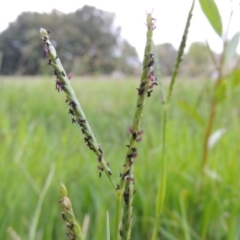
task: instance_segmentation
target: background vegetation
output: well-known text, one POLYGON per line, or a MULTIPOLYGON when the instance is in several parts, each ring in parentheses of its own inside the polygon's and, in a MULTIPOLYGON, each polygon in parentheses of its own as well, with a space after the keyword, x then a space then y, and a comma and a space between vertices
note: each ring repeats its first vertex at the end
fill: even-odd
POLYGON ((41 41, 36 41, 39 39, 39 28, 43 27, 55 33, 52 41, 59 50, 59 54, 62 60, 67 63, 65 67, 67 71, 77 74, 91 74, 95 73, 108 74, 117 69, 128 74, 133 74, 137 67, 139 68, 140 64, 138 56, 134 47, 129 44, 126 40, 121 37, 120 32, 120 28, 114 25, 115 14, 100 10, 94 7, 86 6, 73 13, 64 14, 56 10, 49 14, 44 14, 28 12, 23 13, 18 17, 16 21, 10 24, 9 28, 4 31, 0 34, 0 50, 2 54, 1 74, 7 75, 16 74, 33 75, 46 73, 45 61, 41 58, 43 49, 41 41))
MULTIPOLYGON (((40 193, 52 164, 56 163, 56 170, 41 210, 36 239, 66 239, 65 228, 60 216, 59 195, 59 183, 63 182, 67 185, 77 218, 82 222, 88 213, 90 218, 89 228, 87 233, 88 239, 105 239, 105 216, 107 208, 110 213, 110 219, 113 218, 115 201, 112 197, 112 189, 105 175, 99 179, 94 155, 86 149, 77 126, 71 123, 71 118, 64 103, 65 97, 54 90, 54 80, 35 81, 14 77, 1 82, 0 135, 0 174, 1 178, 0 185, 1 192, 0 239, 17 239, 14 232, 23 239, 27 239, 40 193)), ((239 194, 240 181, 239 176, 240 161, 239 156, 239 134, 240 130, 239 89, 234 94, 229 92, 226 101, 220 105, 214 130, 225 127, 226 132, 216 146, 211 149, 203 187, 199 187, 204 121, 208 114, 208 103, 211 98, 212 82, 179 81, 176 85, 169 113, 166 160, 167 164, 167 183, 166 198, 160 231, 161 239, 185 239, 186 230, 193 239, 238 239, 240 235, 238 228, 240 222, 239 213, 240 209, 239 194), (194 110, 186 110, 186 104, 199 112, 203 123, 194 116, 194 110)), ((118 179, 118 173, 124 157, 125 149, 123 142, 127 142, 128 130, 134 105, 136 81, 130 78, 125 81, 98 81, 92 78, 81 81, 72 81, 79 99, 83 103, 91 125, 105 152, 106 159, 110 162, 114 178, 118 179)), ((144 140, 140 143, 139 154, 135 168, 136 194, 134 202, 134 218, 133 239, 150 239, 154 218, 154 204, 160 165, 161 141, 160 141, 162 114, 159 88, 154 93, 147 103, 143 126, 145 131, 144 140)))
MULTIPOLYGON (((41 58, 43 49, 41 41, 36 41, 39 37, 39 29, 43 27, 52 31, 51 39, 57 48, 67 72, 73 72, 74 75, 111 74, 115 73, 114 76, 122 77, 124 75, 139 75, 141 63, 135 48, 129 44, 127 40, 122 38, 120 28, 114 24, 115 17, 114 13, 106 12, 91 6, 85 6, 75 12, 67 14, 54 10, 52 13, 46 14, 27 12, 22 13, 8 28, 0 34, 0 75, 28 75, 51 74, 51 70, 45 67, 45 60, 41 58)), ((197 42, 192 44, 186 53, 180 71, 180 75, 184 77, 211 77, 214 73, 214 67, 212 63, 206 43, 197 42)), ((172 71, 177 52, 171 43, 165 43, 155 46, 156 52, 158 56, 161 73, 164 76, 171 76, 172 71)), ((231 63, 236 63, 237 53, 231 63)), ((217 59, 219 54, 213 53, 217 59)))

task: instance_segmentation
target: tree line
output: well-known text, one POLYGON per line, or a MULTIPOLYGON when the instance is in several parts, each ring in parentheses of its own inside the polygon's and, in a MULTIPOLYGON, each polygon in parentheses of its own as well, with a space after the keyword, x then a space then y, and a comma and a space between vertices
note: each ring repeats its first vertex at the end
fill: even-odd
MULTIPOLYGON (((107 12, 87 5, 75 12, 67 14, 54 10, 50 13, 46 13, 26 12, 19 15, 15 22, 11 23, 7 29, 0 34, 0 75, 27 75, 50 74, 50 69, 45 67, 47 59, 43 59, 43 51, 42 44, 39 38, 39 29, 43 27, 52 31, 51 41, 57 49, 65 68, 67 72, 72 72, 76 75, 109 74, 117 71, 126 75, 130 75, 139 74, 141 64, 136 49, 125 39, 121 35, 121 28, 114 25, 115 13, 107 12)), ((180 75, 193 77, 205 75, 210 76, 214 68, 208 48, 204 43, 193 43, 185 55, 180 71, 180 75)), ((158 61, 154 62, 159 65, 162 76, 170 76, 172 72, 174 64, 177 55, 177 51, 171 43, 160 44, 155 46, 155 51, 158 61)))
POLYGON ((121 28, 114 25, 115 13, 106 12, 90 6, 86 6, 72 13, 64 14, 54 9, 51 13, 45 13, 27 12, 23 13, 17 18, 15 22, 11 23, 7 29, 0 34, 0 50, 2 57, 0 73, 4 75, 19 74, 27 75, 40 74, 44 74, 46 70, 44 66, 47 62, 42 58, 43 54, 42 43, 40 40, 39 28, 43 27, 52 31, 51 42, 55 45, 67 71, 73 72, 76 74, 96 74, 94 73, 108 74, 117 69, 128 74, 134 74, 137 67, 141 64, 135 48, 128 43, 129 42, 121 37, 121 28))

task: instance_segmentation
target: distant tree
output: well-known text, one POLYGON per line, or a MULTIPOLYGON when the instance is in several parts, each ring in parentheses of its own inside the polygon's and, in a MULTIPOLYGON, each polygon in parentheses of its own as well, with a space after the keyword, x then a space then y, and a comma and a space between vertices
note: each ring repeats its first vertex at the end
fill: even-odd
POLYGON ((139 62, 136 50, 124 39, 124 45, 128 47, 129 51, 124 53, 124 48, 121 42, 121 28, 114 26, 115 14, 103 11, 91 6, 85 6, 73 13, 68 14, 64 14, 56 10, 49 14, 45 14, 26 12, 21 14, 16 21, 10 24, 7 30, 0 34, 0 50, 3 55, 2 59, 1 74, 9 75, 12 74, 25 74, 30 75, 43 73, 43 64, 47 63, 40 58, 43 54, 42 44, 39 38, 39 29, 43 27, 52 31, 51 41, 57 48, 65 67, 67 71, 77 74, 85 74, 100 73, 107 74, 113 72, 121 61, 121 68, 129 73, 133 72, 135 65, 126 61, 125 65, 121 58, 130 59, 134 59, 139 62))
POLYGON ((6 75, 13 74, 36 74, 39 70, 39 57, 43 56, 42 51, 41 43, 42 42, 38 41, 39 37, 39 31, 40 27, 46 25, 49 29, 54 26, 54 22, 58 22, 56 23, 59 24, 65 20, 59 16, 55 10, 51 15, 47 14, 31 13, 23 13, 18 17, 16 21, 10 24, 7 30, 6 30, 0 34, 0 49, 3 53, 2 65, 1 69, 1 73, 6 75))
POLYGON ((196 43, 192 43, 187 53, 185 54, 181 68, 181 74, 187 76, 195 77, 202 76, 209 76, 212 74, 213 70, 213 65, 209 52, 207 45, 203 43, 199 42, 194 42, 196 43))
POLYGON ((177 53, 176 49, 174 48, 172 44, 168 43, 163 43, 165 44, 160 44, 156 46, 156 51, 158 55, 159 62, 161 74, 164 76, 170 76, 172 73, 173 67, 176 59, 177 53))
POLYGON ((121 39, 121 43, 119 43, 120 46, 118 54, 117 52, 118 57, 117 70, 123 73, 124 74, 134 74, 139 73, 139 71, 141 64, 139 59, 137 55, 136 57, 136 49, 128 43, 125 39, 121 39))

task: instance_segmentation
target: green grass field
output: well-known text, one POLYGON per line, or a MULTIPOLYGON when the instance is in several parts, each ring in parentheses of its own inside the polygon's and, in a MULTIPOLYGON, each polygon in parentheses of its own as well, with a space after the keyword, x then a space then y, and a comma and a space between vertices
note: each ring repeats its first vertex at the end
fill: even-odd
MULTIPOLYGON (((53 178, 40 210, 39 220, 35 240, 67 240, 65 225, 61 218, 59 187, 61 182, 67 186, 76 216, 81 223, 90 215, 90 220, 87 230, 87 239, 98 240, 105 239, 105 218, 107 209, 110 215, 110 221, 114 219, 115 193, 105 174, 99 179, 96 159, 93 153, 88 151, 83 139, 78 125, 72 123, 65 100, 65 95, 54 90, 55 86, 54 77, 42 81, 30 78, 0 78, 0 197, 0 239, 30 239, 30 233, 40 194, 52 165, 56 164, 53 178)), ((176 81, 168 116, 166 160, 167 166, 167 178, 166 199, 159 229, 159 240, 236 240, 240 238, 240 93, 239 89, 233 93, 228 90, 227 99, 218 106, 217 118, 214 125, 214 131, 220 128, 226 128, 226 132, 214 148, 210 150, 206 174, 200 179, 200 164, 205 125, 208 113, 211 96, 211 84, 206 84, 202 81, 176 81), (199 113, 197 117, 195 113, 187 105, 199 113)), ((94 132, 112 169, 115 182, 119 181, 119 173, 122 166, 128 140, 128 132, 135 106, 137 81, 129 79, 118 81, 85 79, 81 81, 72 81, 74 88, 94 132)), ((146 104, 142 125, 144 131, 143 140, 139 145, 138 157, 135 166, 135 191, 132 240, 150 239, 154 223, 156 193, 161 164, 162 106, 160 99, 160 91, 157 87, 146 104)))

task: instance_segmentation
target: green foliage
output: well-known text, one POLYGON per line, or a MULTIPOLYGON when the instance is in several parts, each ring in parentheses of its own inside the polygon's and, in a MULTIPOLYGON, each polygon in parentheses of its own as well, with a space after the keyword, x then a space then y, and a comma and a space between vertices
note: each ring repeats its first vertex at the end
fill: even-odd
POLYGON ((213 28, 220 37, 222 36, 222 22, 220 14, 217 6, 214 0, 199 0, 202 10, 210 23, 211 24, 213 28))
POLYGON ((223 78, 221 82, 217 87, 215 91, 215 97, 218 102, 223 102, 227 97, 228 94, 230 98, 231 96, 233 91, 237 91, 239 90, 240 82, 240 69, 238 68, 236 69, 235 69, 229 74, 223 78))
POLYGON ((42 44, 39 37, 39 29, 43 27, 53 32, 53 43, 57 46, 59 55, 64 63, 67 72, 74 72, 75 75, 82 74, 88 74, 97 73, 108 74, 114 71, 117 67, 125 71, 124 74, 132 74, 139 65, 139 59, 135 49, 124 39, 120 35, 121 31, 119 27, 116 27, 114 21, 116 16, 112 13, 103 11, 93 7, 85 6, 73 13, 64 14, 55 10, 51 13, 47 14, 27 12, 21 14, 16 21, 10 24, 9 28, 0 34, 0 49, 3 53, 2 66, 0 73, 5 75, 16 74, 23 74, 30 75, 46 73, 42 66, 41 56, 43 55, 42 50, 42 44), (128 52, 125 51, 127 46, 128 52))
POLYGON ((227 40, 233 14, 235 9, 233 9, 229 12, 227 30, 226 28, 224 36, 222 36, 222 24, 220 15, 217 7, 214 0, 208 0, 210 1, 203 0, 199 0, 203 11, 207 17, 210 23, 218 34, 222 42, 223 50, 216 59, 208 44, 208 49, 214 65, 216 75, 215 79, 214 88, 212 95, 213 96, 210 103, 209 115, 206 122, 206 126, 204 136, 203 145, 203 149, 201 163, 201 170, 202 176, 201 187, 204 187, 203 174, 207 169, 207 167, 209 156, 209 142, 215 133, 220 136, 222 131, 225 132, 225 128, 219 128, 221 130, 213 133, 213 127, 214 127, 217 114, 217 108, 220 103, 224 103, 224 100, 227 99, 227 94, 231 93, 231 91, 227 90, 227 85, 233 85, 231 84, 227 84, 226 79, 229 77, 226 77, 226 65, 228 66, 227 72, 234 72, 237 65, 231 67, 230 61, 235 54, 239 41, 239 33, 236 33, 230 41, 227 40))
MULTIPOLYGON (((66 229, 60 216, 59 195, 58 191, 60 182, 67 184, 76 217, 82 225, 85 214, 90 214, 90 222, 87 229, 87 239, 101 240, 106 238, 106 209, 108 209, 110 220, 114 219, 115 200, 106 175, 99 179, 98 170, 95 164, 88 164, 95 161, 94 153, 87 151, 83 140, 79 137, 81 133, 77 126, 71 123, 71 117, 67 115, 68 109, 64 104, 66 98, 54 90, 54 81, 48 79, 44 81, 29 81, 33 78, 26 79, 12 78, 1 82, 0 94, 2 98, 0 108, 0 177, 0 200, 1 204, 0 223, 0 239, 12 239, 9 235, 13 230, 23 239, 27 239, 35 210, 39 199, 39 193, 35 188, 42 190, 52 164, 56 165, 54 177, 42 205, 36 232, 36 240, 49 239, 66 240, 66 229)), ((240 211, 239 190, 240 181, 239 176, 239 145, 234 143, 240 142, 239 136, 240 128, 239 89, 226 96, 227 100, 220 104, 215 129, 227 126, 227 132, 210 153, 208 167, 210 171, 206 173, 205 186, 200 195, 198 191, 199 181, 198 176, 201 153, 202 127, 185 113, 177 104, 181 100, 191 106, 205 119, 207 115, 209 102, 213 88, 212 83, 208 82, 209 91, 205 91, 198 105, 196 99, 202 94, 203 82, 177 81, 168 114, 167 150, 166 151, 168 184, 166 190, 166 198, 163 210, 162 224, 158 231, 159 239, 184 239, 189 233, 192 240, 206 239, 217 240, 227 239, 231 240, 240 239, 239 227, 240 221, 238 216, 240 211)), ((88 116, 109 162, 115 179, 119 179, 119 172, 125 153, 125 148, 121 143, 126 141, 135 99, 137 81, 99 81, 92 79, 72 82, 80 101, 84 104, 88 116)), ((139 154, 135 168, 135 182, 136 192, 134 201, 132 239, 150 239, 155 213, 154 205, 161 162, 161 149, 159 132, 162 115, 159 109, 161 105, 157 92, 147 101, 143 124, 145 132, 143 142, 140 143, 139 154)), ((110 225, 111 230, 113 225, 111 220, 110 225)))
POLYGON ((221 81, 216 87, 215 91, 214 92, 214 97, 216 102, 219 103, 225 100, 226 98, 226 81, 221 81))

